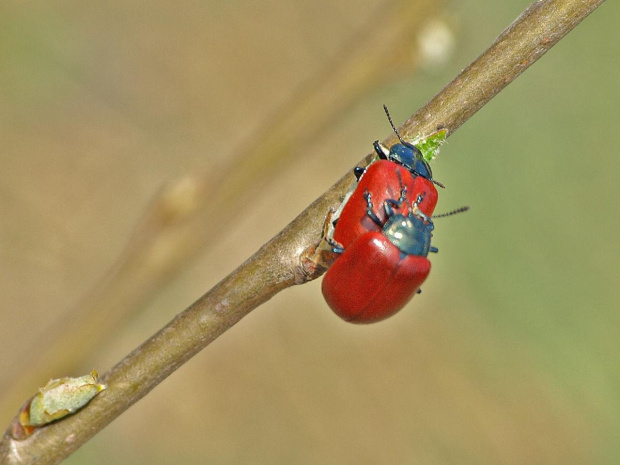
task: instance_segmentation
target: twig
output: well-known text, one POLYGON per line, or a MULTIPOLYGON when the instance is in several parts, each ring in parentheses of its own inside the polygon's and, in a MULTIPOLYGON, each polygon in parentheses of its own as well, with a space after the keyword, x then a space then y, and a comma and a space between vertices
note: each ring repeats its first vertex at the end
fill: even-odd
POLYGON ((294 161, 292 147, 303 147, 371 88, 415 67, 417 62, 407 52, 423 24, 438 13, 443 3, 436 0, 399 0, 372 17, 372 23, 366 26, 371 32, 361 31, 350 45, 344 46, 337 66, 327 66, 280 109, 250 143, 240 144, 240 149, 229 157, 234 160, 226 172, 183 178, 165 188, 149 206, 117 263, 102 282, 75 309, 39 335, 36 345, 25 348, 14 364, 0 373, 0 418, 9 418, 28 392, 49 376, 57 377, 75 372, 76 363, 89 358, 92 352, 101 349, 104 340, 123 321, 143 307, 144 303, 207 244, 214 242, 221 229, 219 225, 229 223, 233 214, 238 215, 248 204, 245 199, 250 198, 294 161), (76 358, 75 347, 80 347, 80 359, 76 358))
MULTIPOLYGON (((353 175, 346 175, 252 257, 102 377, 108 388, 85 408, 74 415, 41 429, 26 440, 16 441, 6 435, 0 447, 0 462, 9 464, 28 463, 56 463, 70 454, 190 358, 256 307, 284 288, 317 278, 321 271, 303 262, 304 253, 315 245, 320 237, 324 218, 330 207, 336 207, 353 181, 353 175)), ((542 55, 605 0, 547 0, 534 3, 503 33, 493 45, 404 125, 400 133, 410 137, 435 130, 439 126, 447 128, 449 134, 453 132, 496 94, 542 55)), ((385 142, 391 144, 393 136, 385 142)))

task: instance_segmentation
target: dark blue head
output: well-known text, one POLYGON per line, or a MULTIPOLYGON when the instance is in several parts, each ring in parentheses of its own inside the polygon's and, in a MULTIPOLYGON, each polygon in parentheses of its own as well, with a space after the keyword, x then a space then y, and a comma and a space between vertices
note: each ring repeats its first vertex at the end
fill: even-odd
POLYGON ((400 142, 394 145, 388 150, 376 140, 374 146, 375 150, 381 158, 387 159, 401 165, 410 171, 413 175, 423 177, 443 188, 443 184, 433 180, 430 166, 423 156, 419 149, 412 144, 404 141, 396 129, 387 108, 384 104, 384 109, 390 124, 400 142))
POLYGON ((424 160, 420 151, 414 145, 404 142, 394 145, 389 149, 388 159, 403 166, 415 175, 421 176, 432 181, 432 172, 429 164, 424 160))

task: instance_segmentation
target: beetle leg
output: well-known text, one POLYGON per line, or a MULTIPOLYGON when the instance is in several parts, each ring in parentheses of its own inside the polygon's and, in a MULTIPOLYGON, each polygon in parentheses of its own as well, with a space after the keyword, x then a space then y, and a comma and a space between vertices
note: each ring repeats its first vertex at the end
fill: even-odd
POLYGON ((415 207, 415 214, 423 219, 425 222, 433 224, 432 223, 432 221, 430 217, 425 214, 420 210, 417 208, 417 204, 415 207))
POLYGON ((330 247, 332 247, 332 251, 339 254, 344 251, 344 247, 333 239, 329 234, 329 226, 330 222, 334 227, 338 220, 338 218, 332 221, 332 218, 335 212, 334 208, 330 208, 323 225, 323 231, 322 235, 323 239, 327 242, 330 247))
POLYGON ((424 192, 420 194, 419 193, 413 204, 413 205, 416 209, 423 200, 425 196, 425 192, 424 192))
POLYGON ((328 245, 332 247, 332 252, 339 254, 341 254, 345 250, 343 246, 339 243, 332 238, 334 237, 324 236, 325 239, 328 244, 328 245))
POLYGON ((407 187, 406 185, 402 185, 400 195, 399 202, 402 203, 406 201, 407 191, 407 187))
POLYGON ((382 228, 383 224, 376 214, 373 211, 373 206, 371 198, 371 193, 365 190, 364 195, 364 196, 367 202, 367 208, 366 212, 367 214, 375 224, 382 228))
POLYGON ((393 208, 400 209, 403 203, 406 202, 407 186, 403 184, 401 175, 400 170, 396 171, 399 183, 400 189, 400 196, 398 200, 394 199, 386 199, 383 204, 384 210, 388 218, 395 214, 393 208))
POLYGON ((400 196, 399 200, 402 204, 406 199, 407 190, 407 186, 403 183, 401 174, 400 170, 396 170, 397 176, 399 182, 400 190, 400 196))
POLYGON ((388 159, 389 157, 389 150, 384 146, 383 146, 378 140, 373 143, 373 146, 380 159, 388 159))
POLYGON ((344 247, 333 239, 334 238, 325 238, 328 243, 332 248, 332 252, 338 254, 340 254, 344 252, 344 247))
POLYGON ((366 169, 362 167, 355 167, 353 171, 357 181, 361 180, 360 179, 366 171, 366 169))
POLYGON ((436 253, 438 252, 438 248, 436 247, 431 246, 429 250, 429 252, 436 253))
POLYGON ((392 199, 388 199, 384 201, 384 209, 386 214, 388 218, 395 214, 393 207, 397 209, 401 208, 402 204, 406 202, 407 192, 407 187, 402 181, 400 170, 396 171, 399 183, 400 189, 400 196, 398 200, 392 199))
POLYGON ((393 207, 397 209, 398 209, 402 206, 403 202, 402 200, 388 199, 384 201, 384 210, 388 218, 394 215, 395 213, 393 209, 393 207))
POLYGON ((423 193, 418 195, 416 200, 412 205, 412 209, 414 214, 422 218, 425 222, 433 224, 432 223, 431 217, 430 217, 424 213, 419 209, 419 204, 423 201, 425 193, 423 193))
POLYGON ((366 213, 368 213, 367 214, 375 224, 381 228, 383 228, 383 224, 378 216, 370 209, 368 209, 366 213))
POLYGON ((328 245, 332 248, 332 252, 334 253, 341 254, 345 250, 343 246, 332 238, 324 234, 324 238, 328 245))

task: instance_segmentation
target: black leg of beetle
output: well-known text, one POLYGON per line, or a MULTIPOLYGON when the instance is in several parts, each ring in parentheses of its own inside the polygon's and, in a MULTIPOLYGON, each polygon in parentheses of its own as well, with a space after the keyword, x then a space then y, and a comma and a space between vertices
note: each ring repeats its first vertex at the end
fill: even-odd
POLYGON ((407 186, 403 184, 402 177, 400 171, 401 170, 397 170, 397 177, 399 182, 400 190, 400 196, 399 200, 401 203, 405 201, 407 192, 407 186))
POLYGON ((339 254, 345 251, 341 244, 337 243, 333 238, 328 236, 329 229, 328 224, 329 226, 330 221, 334 227, 338 220, 338 219, 332 221, 331 219, 335 212, 335 208, 330 208, 330 209, 325 219, 323 227, 322 238, 327 241, 328 244, 332 247, 332 251, 339 254))
POLYGON ((355 167, 353 171, 357 181, 359 181, 363 174, 365 173, 366 169, 362 167, 355 167))
POLYGON ((383 202, 383 209, 387 217, 389 218, 394 215, 394 208, 399 209, 407 199, 407 186, 404 185, 402 177, 400 174, 400 170, 396 170, 396 175, 398 178, 398 184, 400 187, 400 196, 398 200, 392 199, 388 199, 383 202))
POLYGON ((403 200, 400 200, 388 199, 384 201, 384 205, 383 205, 387 218, 389 218, 395 214, 393 208, 399 209, 402 206, 403 200))
POLYGON ((388 159, 388 157, 382 148, 378 140, 373 143, 373 145, 374 149, 378 155, 380 159, 388 159))
POLYGON ((333 238, 327 238, 327 240, 328 244, 332 247, 332 251, 335 253, 339 254, 343 253, 345 249, 344 248, 341 244, 337 243, 333 238))
MULTIPOLYGON (((417 209, 415 213, 418 216, 422 218, 425 222, 431 224, 429 225, 433 225, 433 223, 430 217, 423 213, 421 210, 417 209)), ((431 229, 431 230, 434 229, 434 225, 431 229)))
POLYGON ((371 198, 371 193, 367 191, 363 194, 367 202, 367 210, 366 212, 367 214, 375 224, 382 228, 383 224, 376 214, 373 211, 373 206, 371 198))
POLYGON ((418 194, 418 195, 412 204, 412 208, 419 211, 419 206, 422 202, 424 198, 425 194, 426 193, 421 193, 423 194, 418 194))
POLYGON ((438 253, 438 248, 436 247, 431 246, 429 250, 429 252, 436 253, 438 253))
POLYGON ((395 214, 393 208, 399 209, 406 200, 407 189, 406 185, 403 184, 401 174, 399 170, 397 170, 397 176, 399 181, 400 191, 400 196, 398 200, 392 199, 388 199, 384 201, 383 207, 387 217, 389 218, 395 214))
POLYGON ((343 253, 345 249, 340 245, 336 245, 335 241, 332 245, 332 241, 328 241, 332 247, 332 252, 337 254, 341 254, 343 253))
POLYGON ((426 222, 430 224, 431 230, 434 229, 433 223, 431 217, 430 217, 424 213, 419 209, 419 206, 422 202, 424 198, 425 193, 421 193, 423 194, 419 194, 416 200, 412 205, 413 209, 415 215, 420 217, 421 218, 426 222))
POLYGON ((421 294, 422 293, 422 289, 421 288, 417 290, 416 293, 417 294, 421 294))

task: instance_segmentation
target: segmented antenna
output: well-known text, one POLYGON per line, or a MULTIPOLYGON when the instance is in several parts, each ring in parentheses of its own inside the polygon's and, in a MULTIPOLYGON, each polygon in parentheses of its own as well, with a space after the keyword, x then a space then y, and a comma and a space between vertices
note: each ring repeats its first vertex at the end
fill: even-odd
MULTIPOLYGON (((414 145, 410 143, 405 142, 395 127, 392 120, 388 108, 384 103, 383 107, 389 122, 394 132, 397 136, 400 142, 405 146, 410 148, 424 161, 422 154, 419 148, 414 145)), ((440 182, 435 180, 431 178, 430 181, 440 187, 445 189, 445 185, 440 182)), ((381 145, 375 145, 375 151, 379 152, 381 145)))
POLYGON ((468 206, 464 206, 446 213, 435 215, 432 216, 433 219, 438 218, 440 218, 454 215, 460 213, 468 211, 471 208, 468 206))
POLYGON ((400 135, 394 125, 392 120, 388 109, 386 105, 384 103, 383 107, 389 122, 394 132, 397 136, 399 140, 402 144, 407 146, 410 145, 405 142, 400 135))

